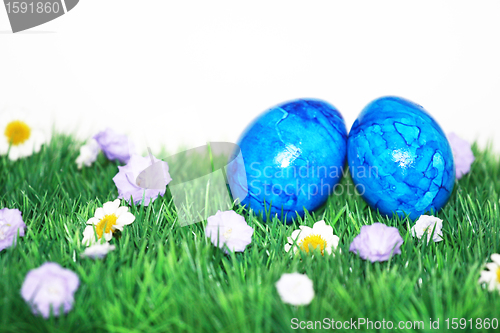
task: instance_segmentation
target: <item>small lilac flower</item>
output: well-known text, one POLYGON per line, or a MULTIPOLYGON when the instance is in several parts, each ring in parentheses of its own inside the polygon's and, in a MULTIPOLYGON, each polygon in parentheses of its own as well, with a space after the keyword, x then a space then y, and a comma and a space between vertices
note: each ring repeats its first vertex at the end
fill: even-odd
POLYGON ((4 208, 0 210, 0 251, 11 246, 17 242, 17 235, 19 231, 19 236, 24 237, 25 231, 26 226, 22 219, 21 212, 17 209, 12 209, 4 208))
POLYGON ((114 176, 113 180, 118 190, 118 198, 126 200, 131 205, 131 196, 134 204, 141 204, 144 196, 144 205, 147 206, 159 196, 163 196, 166 190, 166 186, 172 179, 168 171, 169 169, 167 162, 162 161, 153 157, 143 157, 134 153, 131 157, 129 162, 124 166, 118 166, 119 172, 114 176))
POLYGON ((89 167, 93 164, 92 163, 96 161, 98 154, 100 150, 100 146, 99 145, 95 139, 90 139, 86 144, 80 147, 80 155, 77 157, 76 162, 78 169, 81 169, 83 165, 89 167))
POLYGON ((313 299, 315 295, 313 287, 313 282, 309 279, 307 275, 298 273, 284 273, 281 277, 276 283, 276 287, 279 295, 283 302, 286 303, 297 306, 302 305, 308 305, 313 299))
POLYGON ((210 238, 213 245, 222 249, 226 246, 225 252, 228 253, 228 248, 230 251, 243 252, 248 244, 250 244, 254 229, 250 227, 242 216, 233 211, 225 211, 223 212, 219 210, 214 216, 210 216, 207 220, 207 224, 205 231, 206 238, 210 238))
POLYGON ((109 252, 115 250, 115 245, 111 245, 107 242, 103 244, 95 244, 85 249, 85 251, 81 254, 81 258, 86 257, 93 259, 101 259, 105 257, 109 252))
POLYGON ((457 180, 470 171, 471 166, 475 159, 469 142, 461 138, 454 133, 449 133, 447 137, 452 149, 455 164, 456 176, 457 180))
POLYGON ((438 242, 443 240, 442 235, 442 220, 436 217, 427 215, 421 215, 414 225, 411 229, 411 233, 413 237, 420 239, 425 235, 427 235, 427 241, 429 242, 431 241, 438 242))
POLYGON ((26 276, 21 289, 21 294, 23 298, 31 307, 33 314, 41 314, 45 319, 49 318, 51 308, 54 315, 57 316, 61 315, 59 307, 63 306, 64 313, 69 312, 73 305, 75 292, 78 288, 79 284, 79 278, 73 271, 62 268, 59 264, 51 262, 47 262, 37 268, 30 270, 26 276))
POLYGON ((351 243, 349 251, 356 253, 358 253, 361 258, 366 260, 370 260, 372 263, 376 261, 386 261, 394 254, 401 254, 400 246, 403 244, 403 240, 399 233, 398 229, 394 227, 389 227, 381 223, 373 223, 375 224, 362 226, 360 234, 354 238, 353 242, 351 243))
POLYGON ((124 134, 119 134, 109 128, 104 131, 102 131, 95 135, 94 138, 97 142, 107 158, 110 160, 117 160, 123 163, 127 163, 129 161, 131 153, 133 153, 134 149, 134 145, 129 141, 128 137, 124 134))

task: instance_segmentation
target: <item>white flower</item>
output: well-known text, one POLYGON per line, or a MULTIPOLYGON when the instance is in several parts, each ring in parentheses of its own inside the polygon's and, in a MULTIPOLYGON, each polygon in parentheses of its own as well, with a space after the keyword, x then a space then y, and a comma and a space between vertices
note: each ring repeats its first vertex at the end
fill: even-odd
POLYGON ((283 302, 294 305, 306 305, 311 302, 315 295, 313 287, 313 282, 305 274, 293 273, 284 273, 281 277, 276 283, 276 287, 279 294, 283 302))
POLYGON ((104 203, 103 208, 97 208, 94 217, 89 219, 87 222, 88 225, 83 232, 84 237, 82 241, 83 245, 91 246, 99 242, 99 240, 103 242, 101 239, 104 233, 104 238, 106 242, 112 239, 113 233, 117 230, 122 231, 124 226, 130 224, 135 221, 135 216, 128 212, 128 207, 123 206, 119 208, 121 200, 117 199, 112 202, 108 202, 104 203))
POLYGON ((0 155, 8 154, 9 159, 14 161, 20 158, 29 156, 40 151, 41 147, 46 141, 46 137, 41 129, 36 126, 37 121, 33 119, 32 115, 27 113, 23 110, 19 109, 10 109, 7 111, 3 110, 0 116, 0 155))
POLYGON ((95 244, 85 249, 85 250, 81 255, 81 257, 87 257, 93 259, 99 258, 100 259, 104 258, 109 252, 115 250, 115 245, 111 245, 107 242, 103 244, 95 244))
POLYGON ((427 235, 427 241, 430 242, 432 235, 432 239, 435 243, 443 240, 442 235, 442 220, 436 217, 427 215, 421 215, 414 225, 411 229, 411 233, 413 237, 420 239, 425 235, 427 235))
POLYGON ((225 245, 230 251, 243 252, 248 244, 250 244, 254 229, 247 224, 243 216, 240 215, 233 211, 227 211, 223 212, 219 210, 216 215, 212 216, 207 219, 207 225, 205 231, 206 238, 210 238, 213 245, 222 249, 225 245))
POLYGON ((491 260, 494 262, 487 263, 485 267, 489 270, 482 270, 480 278, 478 282, 481 283, 488 283, 488 290, 491 291, 498 290, 500 293, 500 254, 491 254, 491 260))
POLYGON ((80 147, 80 155, 77 157, 76 162, 79 170, 80 169, 81 169, 83 165, 84 165, 88 167, 92 165, 92 163, 96 161, 98 155, 100 150, 100 147, 96 140, 92 138, 84 145, 80 147))
POLYGON ((339 237, 333 234, 333 230, 332 226, 326 225, 324 221, 322 220, 315 223, 312 228, 305 226, 299 226, 300 229, 293 231, 291 237, 288 237, 288 242, 285 246, 285 251, 289 252, 292 247, 295 253, 298 249, 308 252, 312 249, 320 248, 319 249, 322 255, 324 255, 325 250, 329 256, 338 247, 339 237))

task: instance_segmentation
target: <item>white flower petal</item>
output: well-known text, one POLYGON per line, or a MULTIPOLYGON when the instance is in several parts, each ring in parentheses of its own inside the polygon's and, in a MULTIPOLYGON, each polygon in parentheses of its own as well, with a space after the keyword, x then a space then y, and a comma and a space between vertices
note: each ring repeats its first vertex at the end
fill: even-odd
POLYGON ((313 233, 323 235, 333 235, 333 227, 329 226, 322 226, 315 229, 313 229, 313 233))
POLYGON ((118 199, 116 199, 116 200, 104 203, 103 206, 104 211, 105 215, 110 215, 115 213, 118 208, 120 204, 120 200, 118 199))
POLYGON ((101 220, 95 217, 90 218, 87 222, 87 224, 92 225, 97 225, 100 221, 101 220))
POLYGON ((118 216, 117 223, 122 226, 124 225, 128 225, 134 222, 135 221, 135 217, 132 213, 126 212, 118 216))
POLYGON ((120 207, 116 210, 115 215, 118 217, 120 217, 122 214, 127 213, 129 208, 125 206, 122 206, 120 207))
POLYGON ((113 231, 120 230, 118 231, 123 231, 123 229, 124 225, 123 225, 115 224, 117 225, 113 225, 112 228, 113 231))
MULTIPOLYGON (((7 153, 9 147, 9 143, 6 137, 2 135, 1 136, 1 131, 0 133, 0 154, 3 155, 7 153)), ((0 132, 2 127, 3 128, 1 124, 0 124, 0 132)))
POLYGON ((494 276, 494 274, 490 271, 488 271, 484 270, 483 272, 482 270, 480 277, 479 282, 490 282, 494 276))
POLYGON ((498 289, 498 283, 494 280, 493 279, 489 282, 488 289, 490 291, 495 291, 493 290, 498 289))
POLYGON ((285 251, 288 252, 290 251, 291 247, 291 245, 289 244, 285 244, 285 251))
POLYGON ((491 272, 496 272, 496 270, 500 267, 495 263, 489 262, 491 263, 487 263, 486 266, 491 272))
POLYGON ((316 227, 318 228, 326 226, 326 222, 323 220, 322 220, 315 222, 313 225, 313 230, 315 226, 316 227))
POLYGON ((105 212, 103 208, 100 207, 96 209, 94 217, 100 219, 104 218, 105 214, 105 212))
POLYGON ((88 246, 92 245, 96 243, 96 239, 93 226, 88 226, 84 229, 83 236, 82 244, 88 246))
POLYGON ((500 254, 495 253, 491 255, 491 260, 496 263, 496 264, 500 266, 500 254))
POLYGON ((304 238, 309 236, 309 235, 313 234, 313 229, 311 228, 305 228, 300 230, 299 229, 299 233, 297 238, 296 239, 297 244, 299 244, 304 238))
POLYGON ((296 240, 301 232, 301 230, 294 230, 291 235, 292 236, 287 238, 289 238, 289 242, 292 243, 293 243, 294 240, 296 240))
POLYGON ((19 149, 12 147, 11 148, 9 154, 9 156, 8 156, 11 161, 16 161, 21 155, 21 153, 19 149))
POLYGON ((333 235, 333 229, 331 225, 326 225, 325 221, 322 220, 315 223, 314 222, 313 228, 313 232, 316 233, 320 234, 327 233, 332 233, 333 235))
POLYGON ((329 237, 331 238, 326 239, 327 243, 329 246, 334 248, 335 249, 337 248, 339 243, 340 239, 338 236, 334 235, 332 236, 329 237))

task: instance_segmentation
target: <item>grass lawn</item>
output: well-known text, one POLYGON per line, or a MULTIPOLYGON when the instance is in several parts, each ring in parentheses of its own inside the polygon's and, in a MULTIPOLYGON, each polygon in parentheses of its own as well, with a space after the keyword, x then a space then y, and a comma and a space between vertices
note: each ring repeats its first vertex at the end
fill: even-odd
MULTIPOLYGON (((481 151, 474 145, 475 162, 470 173, 457 182, 449 202, 438 215, 443 221, 443 242, 428 244, 409 235, 410 221, 384 218, 369 208, 359 195, 332 195, 324 208, 290 225, 285 225, 276 219, 264 224, 261 218, 237 208, 254 230, 252 241, 245 252, 226 255, 204 237, 204 222, 181 227, 176 224, 176 211, 168 194, 147 207, 132 206, 129 211, 136 216, 135 222, 125 228, 121 236, 110 241, 117 247, 102 261, 79 257, 85 248, 81 243, 86 222, 103 203, 117 198, 117 190, 111 178, 118 172, 117 163, 108 161, 102 153, 91 167, 78 170, 75 163, 80 143, 67 136, 58 135, 37 154, 11 163, 5 156, 0 157, 0 208, 18 208, 27 226, 25 237, 19 239, 17 246, 0 251, 0 332, 288 332, 298 325, 307 326, 307 321, 322 321, 327 318, 342 322, 364 318, 373 322, 392 321, 395 331, 399 322, 424 322, 420 329, 399 331, 430 331, 430 320, 439 322, 439 328, 431 331, 451 332, 452 318, 465 318, 467 327, 461 331, 488 331, 476 328, 477 320, 500 318, 500 296, 498 292, 490 292, 478 283, 480 273, 491 254, 500 252, 500 160, 491 150, 481 151), (68 314, 46 320, 33 314, 20 295, 20 288, 28 271, 48 261, 55 262, 75 272, 80 280, 73 308, 68 314), (378 221, 398 228, 403 238, 402 253, 383 263, 365 261, 349 251, 349 245, 362 226, 378 221), (283 250, 289 236, 301 223, 310 226, 322 219, 332 227, 341 240, 335 256, 299 254, 292 257, 283 250), (314 283, 315 297, 309 306, 295 307, 282 302, 274 286, 282 273, 305 272, 314 283)), ((358 331, 374 331, 363 326, 358 331)))

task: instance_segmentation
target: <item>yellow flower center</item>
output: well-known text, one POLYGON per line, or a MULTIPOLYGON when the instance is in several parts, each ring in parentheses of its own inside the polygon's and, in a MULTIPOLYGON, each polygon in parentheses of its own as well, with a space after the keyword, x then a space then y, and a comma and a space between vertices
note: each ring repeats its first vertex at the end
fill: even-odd
POLYGON ((229 238, 232 232, 232 228, 228 229, 223 235, 227 240, 229 238))
POLYGON ((324 254, 324 248, 325 250, 327 244, 325 240, 319 235, 310 235, 306 237, 305 237, 300 245, 300 248, 306 252, 310 252, 310 249, 315 249, 319 247, 320 250, 322 255, 324 254))
POLYGON ((113 232, 112 227, 116 224, 117 216, 114 214, 110 214, 112 215, 107 215, 103 217, 100 222, 96 225, 96 231, 98 239, 99 239, 103 236, 103 232, 106 233, 113 232))
POLYGON ((23 121, 16 120, 11 122, 7 125, 4 133, 8 140, 10 144, 15 146, 21 144, 27 140, 28 140, 31 134, 31 130, 29 126, 23 121))
POLYGON ((497 276, 497 282, 500 283, 500 266, 497 270, 496 274, 497 276))

